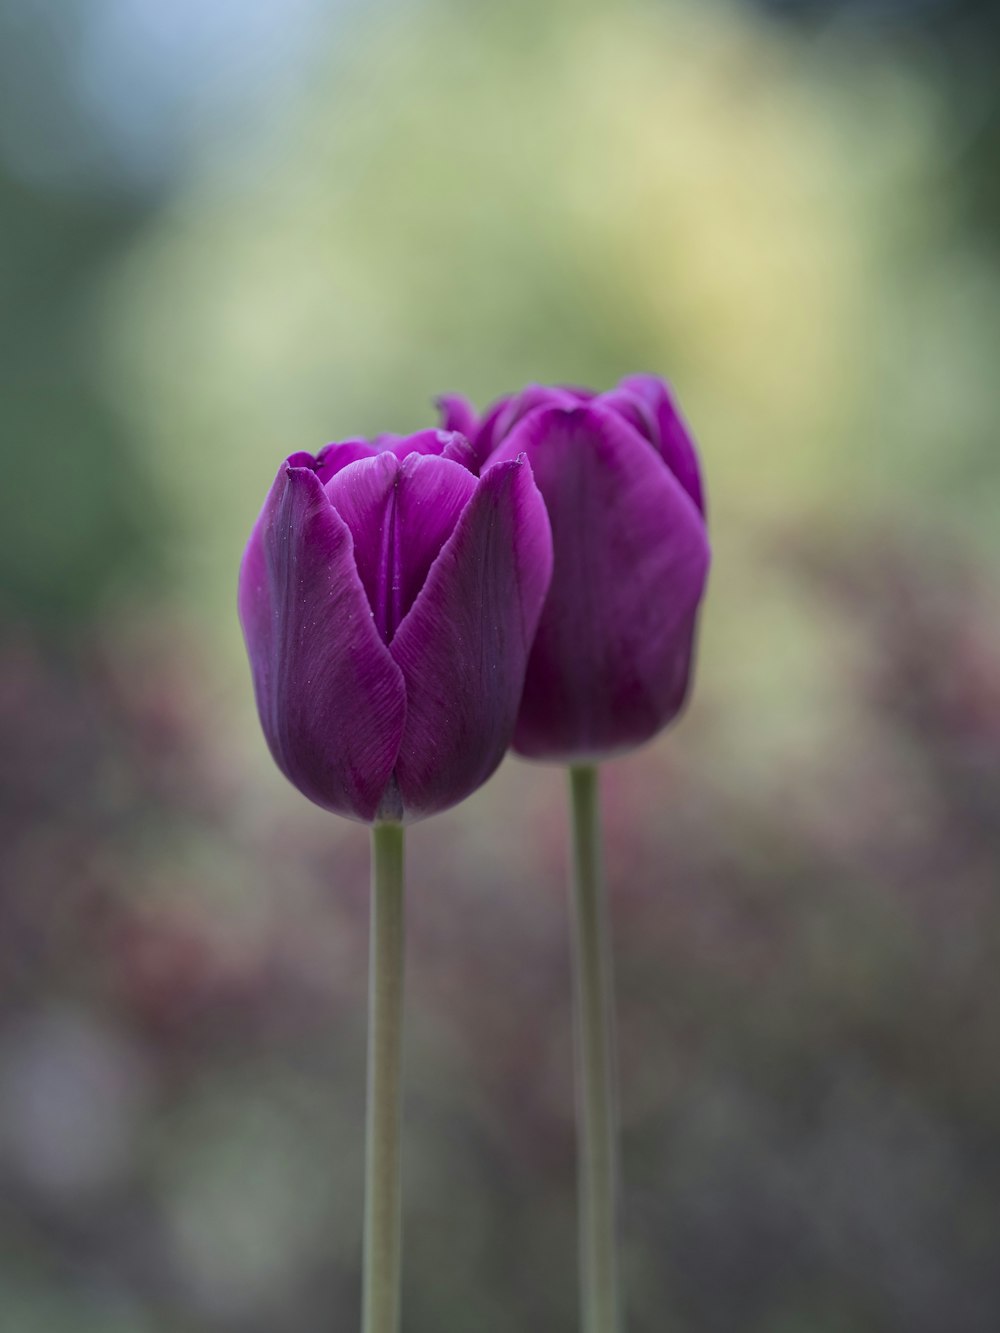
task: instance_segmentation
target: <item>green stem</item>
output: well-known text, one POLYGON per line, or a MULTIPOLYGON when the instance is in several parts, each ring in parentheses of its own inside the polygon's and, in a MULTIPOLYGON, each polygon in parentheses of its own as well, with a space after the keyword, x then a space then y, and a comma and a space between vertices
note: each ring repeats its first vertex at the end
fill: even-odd
POLYGON ((572 818, 573 870, 573 946, 579 1135, 578 1146, 580 1278, 584 1333, 620 1333, 621 1319, 618 1268, 618 1156, 616 1112, 612 967, 602 866, 597 767, 590 765, 573 765, 569 771, 572 818))
POLYGON ((372 827, 372 884, 369 980, 368 1082, 367 1093, 363 1306, 362 1333, 398 1333, 400 1304, 401 1210, 400 1149, 404 947, 403 827, 394 823, 379 823, 372 827))

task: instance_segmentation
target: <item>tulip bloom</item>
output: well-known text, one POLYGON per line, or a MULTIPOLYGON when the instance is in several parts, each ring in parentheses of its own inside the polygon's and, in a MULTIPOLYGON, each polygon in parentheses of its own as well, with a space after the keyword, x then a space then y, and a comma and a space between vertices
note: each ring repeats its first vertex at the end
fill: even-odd
POLYGON ((263 730, 274 758, 289 780, 319 806, 364 821, 410 821, 441 811, 469 795, 493 773, 510 742, 529 652, 551 571, 551 536, 544 506, 524 458, 512 454, 476 477, 474 451, 462 434, 430 430, 416 435, 330 444, 316 456, 296 452, 282 464, 248 543, 240 574, 239 608, 263 730))
POLYGON ((362 1333, 397 1333, 399 1322, 404 907, 403 822, 439 812, 468 795, 492 775, 511 741, 528 655, 551 574, 551 534, 545 507, 523 455, 497 461, 481 475, 470 441, 457 432, 426 431, 416 435, 331 443, 317 455, 295 453, 282 464, 250 538, 241 566, 238 600, 260 718, 272 755, 289 780, 319 806, 373 824, 362 1333))
POLYGON ((600 850, 597 760, 647 741, 678 715, 688 693, 697 616, 709 563, 700 472, 694 446, 664 383, 638 374, 600 396, 580 389, 532 386, 495 404, 480 421, 464 398, 440 399, 445 421, 471 435, 479 462, 527 456, 548 509, 554 545, 553 576, 530 657, 513 747, 527 757, 563 761, 571 767, 573 946, 579 1096, 580 1250, 581 1301, 584 1333, 618 1333, 622 1319, 617 1246, 618 1147, 615 1119, 611 959, 600 850))
POLYGON ((477 422, 472 407, 456 396, 440 400, 448 426, 460 420, 472 436, 478 459, 494 462, 526 455, 551 519, 555 557, 552 580, 529 661, 513 747, 526 757, 567 761, 593 760, 626 750, 650 739, 679 714, 688 692, 698 609, 710 563, 700 473, 694 446, 664 383, 650 376, 635 375, 601 396, 577 389, 534 386, 500 401, 477 422))

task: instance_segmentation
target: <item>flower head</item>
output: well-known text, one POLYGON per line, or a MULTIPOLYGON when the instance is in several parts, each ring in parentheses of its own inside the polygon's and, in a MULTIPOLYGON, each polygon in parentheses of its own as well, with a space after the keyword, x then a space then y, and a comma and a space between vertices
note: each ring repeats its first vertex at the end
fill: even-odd
POLYGON ((461 420, 481 463, 527 456, 550 515, 554 546, 553 575, 529 661, 514 741, 515 749, 530 757, 565 760, 596 758, 633 747, 651 738, 678 714, 688 694, 698 610, 710 562, 701 478, 695 447, 666 386, 653 376, 635 375, 603 395, 578 388, 533 386, 499 401, 479 419, 464 398, 439 399, 446 426, 461 420))
POLYGON ((420 818, 456 804, 491 776, 510 741, 529 651, 551 571, 551 539, 545 509, 524 457, 499 460, 477 478, 472 447, 461 433, 429 430, 412 436, 330 444, 317 455, 294 453, 281 467, 248 543, 240 574, 239 607, 262 725, 272 754, 282 771, 305 795, 325 808, 365 821, 420 818))

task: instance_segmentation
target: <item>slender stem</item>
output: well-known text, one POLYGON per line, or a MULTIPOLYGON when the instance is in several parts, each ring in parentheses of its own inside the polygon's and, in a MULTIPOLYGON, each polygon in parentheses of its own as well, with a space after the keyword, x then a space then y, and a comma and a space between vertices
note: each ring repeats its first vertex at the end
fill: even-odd
POLYGON ((573 946, 577 1061, 580 1280, 584 1333, 619 1333, 621 1322, 618 1264, 618 1158, 614 1042, 613 987, 609 932, 603 880, 597 770, 594 765, 574 765, 569 771, 572 818, 573 870, 573 946))
POLYGON ((400 1305, 401 1209, 400 1139, 403 1008, 404 938, 403 827, 394 823, 378 823, 372 828, 372 886, 369 982, 368 1084, 367 1091, 363 1305, 362 1333, 398 1333, 400 1305))

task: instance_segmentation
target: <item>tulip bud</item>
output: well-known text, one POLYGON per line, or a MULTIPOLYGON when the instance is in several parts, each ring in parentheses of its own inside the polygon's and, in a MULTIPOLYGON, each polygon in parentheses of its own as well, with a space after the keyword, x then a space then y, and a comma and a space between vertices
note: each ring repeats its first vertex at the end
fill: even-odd
MULTIPOLYGON (((663 382, 637 374, 601 396, 582 389, 533 386, 492 406, 473 431, 475 455, 492 463, 526 455, 548 509, 554 545, 553 575, 530 656, 513 747, 527 757, 567 761, 598 759, 648 741, 679 713, 688 693, 698 611, 710 563, 700 473, 694 445, 663 382)), ((470 430, 473 410, 463 399, 440 399, 446 425, 459 416, 470 430)))
POLYGON ((467 438, 454 432, 426 431, 416 435, 330 444, 317 455, 294 453, 280 468, 245 551, 240 574, 239 607, 261 723, 273 757, 290 781, 319 806, 362 821, 413 820, 441 811, 466 797, 493 773, 510 742, 531 644, 552 570, 551 536, 545 509, 526 460, 514 454, 475 476, 476 459, 467 438))

